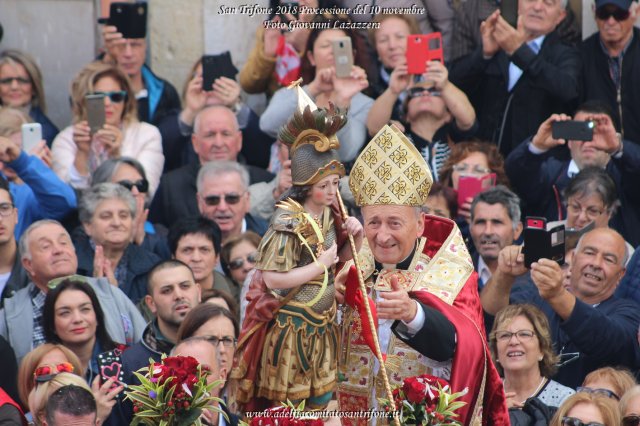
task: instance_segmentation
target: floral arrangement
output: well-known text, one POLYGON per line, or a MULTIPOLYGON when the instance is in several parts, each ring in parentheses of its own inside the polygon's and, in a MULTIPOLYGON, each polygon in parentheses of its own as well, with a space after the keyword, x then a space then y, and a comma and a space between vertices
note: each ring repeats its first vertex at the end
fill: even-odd
POLYGON ((319 418, 312 416, 312 412, 304 412, 304 400, 297 407, 289 401, 281 406, 268 409, 264 411, 264 415, 251 418, 250 423, 241 423, 245 426, 321 426, 325 423, 319 418))
POLYGON ((202 426, 200 418, 203 409, 213 409, 219 411, 221 409, 212 406, 212 402, 222 402, 219 398, 211 397, 210 392, 219 382, 207 384, 207 377, 210 372, 208 367, 200 365, 195 358, 187 356, 166 357, 164 354, 160 363, 150 361, 150 365, 134 373, 140 381, 140 385, 130 386, 125 397, 133 402, 134 419, 130 425, 191 426, 189 425, 202 426))
POLYGON ((380 399, 380 403, 385 410, 390 413, 396 412, 401 424, 422 425, 458 426, 463 424, 456 420, 456 411, 467 403, 455 400, 466 394, 467 390, 455 393, 450 393, 450 387, 448 381, 429 375, 422 375, 410 377, 405 379, 402 386, 393 390, 393 402, 386 399, 380 399))

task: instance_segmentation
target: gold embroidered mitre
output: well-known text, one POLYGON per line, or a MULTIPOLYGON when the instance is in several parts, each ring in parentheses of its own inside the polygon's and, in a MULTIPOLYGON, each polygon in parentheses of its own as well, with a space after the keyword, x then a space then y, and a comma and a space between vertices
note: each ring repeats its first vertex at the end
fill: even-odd
POLYGON ((396 205, 419 206, 424 205, 433 182, 432 176, 429 168, 423 157, 411 142, 397 127, 385 125, 367 145, 356 161, 349 177, 349 185, 358 206, 377 205, 396 205))

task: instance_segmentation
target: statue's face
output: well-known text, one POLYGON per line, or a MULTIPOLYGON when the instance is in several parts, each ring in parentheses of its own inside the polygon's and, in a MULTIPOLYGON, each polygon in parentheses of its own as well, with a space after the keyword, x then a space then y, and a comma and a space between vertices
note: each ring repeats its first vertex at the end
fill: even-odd
POLYGON ((385 264, 397 264, 407 258, 415 247, 416 239, 422 235, 424 228, 424 215, 414 207, 391 205, 375 205, 362 207, 365 234, 375 259, 379 262, 385 264))

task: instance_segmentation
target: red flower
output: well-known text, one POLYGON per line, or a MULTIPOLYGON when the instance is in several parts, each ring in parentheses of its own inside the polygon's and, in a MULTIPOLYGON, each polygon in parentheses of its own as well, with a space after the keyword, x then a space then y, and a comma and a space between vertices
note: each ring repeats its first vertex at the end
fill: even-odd
POLYGON ((422 403, 425 398, 427 391, 427 385, 419 381, 412 377, 404 381, 403 387, 403 391, 405 394, 408 401, 412 403, 417 404, 422 403))

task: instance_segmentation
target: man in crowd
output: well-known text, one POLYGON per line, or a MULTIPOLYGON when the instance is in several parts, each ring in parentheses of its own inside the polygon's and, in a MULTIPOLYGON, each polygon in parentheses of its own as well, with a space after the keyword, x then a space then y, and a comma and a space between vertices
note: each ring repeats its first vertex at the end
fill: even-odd
MULTIPOLYGON (((77 269, 77 256, 69 234, 58 222, 51 220, 41 220, 30 225, 25 231, 20 240, 19 247, 22 265, 29 275, 30 281, 26 287, 16 292, 14 296, 5 300, 4 308, 0 312, 0 334, 9 341, 19 361, 33 348, 45 342, 42 320, 44 303, 49 283, 55 279, 59 279, 75 274, 77 269)), ((132 344, 140 340, 144 326, 144 320, 134 305, 120 289, 110 284, 106 278, 97 278, 76 276, 75 278, 88 282, 96 293, 105 316, 106 330, 114 341, 132 344)))
MULTIPOLYGON (((149 272, 148 285, 148 294, 145 298, 146 307, 156 316, 146 327, 140 341, 122 353, 121 359, 122 363, 123 381, 128 384, 134 384, 138 381, 132 373, 143 367, 148 366, 150 357, 159 363, 162 354, 169 354, 177 341, 178 328, 186 316, 200 301, 200 287, 196 283, 192 272, 187 265, 178 260, 173 259, 164 261, 158 264, 149 272)), ((129 424, 133 415, 133 407, 129 401, 121 401, 112 413, 112 417, 120 424, 129 424)))
POLYGON ((4 178, 0 177, 0 309, 3 305, 5 299, 13 296, 16 291, 24 287, 28 284, 28 277, 25 270, 22 266, 18 252, 17 243, 14 234, 14 230, 18 222, 18 213, 9 189, 8 183, 4 178))
POLYGON ((475 267, 478 274, 478 284, 480 290, 495 271, 497 267, 499 252, 505 247, 514 243, 519 237, 523 228, 520 218, 520 199, 504 186, 500 185, 482 192, 475 197, 472 203, 470 211, 471 217, 470 233, 477 253, 473 257, 475 267))
POLYGON ((537 0, 519 0, 518 5, 519 25, 514 29, 496 10, 481 25, 482 44, 473 52, 457 60, 451 67, 450 80, 468 95, 478 115, 481 130, 480 138, 495 141, 505 156, 526 138, 536 131, 537 127, 551 114, 572 111, 579 94, 580 59, 578 50, 563 43, 555 30, 564 17, 567 0, 553 0, 545 2, 537 0))
MULTIPOLYGON (((196 178, 201 167, 207 162, 220 160, 238 162, 238 155, 242 146, 242 134, 239 129, 236 117, 233 112, 224 106, 219 105, 208 107, 200 111, 196 117, 194 125, 194 132, 192 136, 192 144, 198 160, 166 174, 162 178, 150 209, 150 220, 155 223, 161 223, 169 227, 181 217, 190 216, 198 214, 196 178)), ((256 166, 243 165, 249 174, 249 184, 274 180, 274 175, 256 166)), ((269 194, 268 199, 273 203, 273 197, 269 194)))
POLYGON ((640 82, 637 77, 640 73, 640 30, 634 26, 638 15, 638 4, 629 0, 596 0, 595 18, 599 31, 591 36, 582 43, 581 50, 583 68, 583 100, 598 99, 606 103, 612 112, 612 119, 616 128, 622 135, 624 139, 636 143, 640 143, 640 82))
MULTIPOLYGON (((218 351, 218 344, 223 340, 216 340, 215 342, 207 336, 201 337, 192 337, 179 342, 175 347, 172 354, 176 356, 190 356, 194 358, 202 365, 210 367, 210 373, 207 379, 209 384, 219 380, 223 382, 212 389, 211 396, 220 397, 220 392, 224 385, 228 372, 221 364, 220 355, 218 351)), ((232 426, 238 425, 238 416, 231 414, 228 409, 225 403, 219 404, 215 403, 213 407, 217 407, 223 411, 219 412, 211 410, 203 410, 203 415, 210 424, 224 424, 232 426), (228 420, 224 419, 225 414, 228 420)))
POLYGON ((249 175, 242 165, 231 161, 213 161, 203 165, 197 177, 197 201, 200 214, 216 222, 221 230, 223 243, 231 237, 237 236, 246 231, 252 231, 262 236, 268 227, 265 221, 250 214, 249 175))
POLYGON ((578 243, 571 264, 570 285, 568 289, 563 285, 563 270, 557 262, 547 259, 541 259, 531 265, 532 284, 512 287, 515 277, 525 273, 524 259, 519 246, 509 246, 500 253, 498 269, 481 294, 482 306, 488 314, 493 315, 510 303, 531 303, 543 310, 549 320, 553 342, 559 353, 561 360, 558 372, 553 378, 561 384, 574 388, 580 385, 588 373, 601 367, 613 365, 626 367, 634 371, 640 366, 640 349, 637 338, 637 333, 640 322, 640 310, 635 302, 618 298, 613 294, 625 272, 625 266, 628 256, 624 240, 616 231, 605 228, 597 228, 584 235, 578 243))
MULTIPOLYGON (((363 208, 364 228, 370 253, 363 249, 360 254, 364 279, 373 281, 371 297, 376 301, 381 352, 386 354, 385 366, 392 386, 400 384, 404 378, 427 373, 429 367, 434 375, 450 380, 453 392, 468 388, 468 392, 462 399, 467 403, 460 411, 460 420, 466 424, 473 418, 480 418, 491 424, 508 424, 508 417, 502 385, 492 363, 488 362, 483 323, 472 262, 461 235, 454 222, 434 216, 424 216, 421 210, 432 183, 429 168, 420 154, 406 137, 394 127, 385 126, 366 147, 354 165, 349 182, 357 204, 363 208), (459 365, 462 353, 466 357, 465 366, 459 365)), ((376 397, 385 397, 377 368, 357 369, 357 365, 377 366, 371 347, 366 317, 360 304, 353 300, 357 281, 353 267, 348 274, 345 301, 355 309, 343 313, 343 337, 348 342, 339 362, 346 379, 338 384, 338 402, 342 411, 352 411, 374 406, 376 397)), ((366 424, 366 419, 352 423, 351 419, 342 419, 343 424, 366 424)), ((336 288, 343 290, 344 286, 337 280, 336 288)))
POLYGON ((81 387, 73 385, 68 385, 62 387, 53 393, 48 399, 46 405, 46 418, 42 425, 46 426, 97 426, 97 406, 96 401, 92 393, 81 387))
POLYGON ((588 101, 577 108, 573 120, 590 121, 594 125, 592 141, 569 140, 570 159, 563 160, 553 155, 554 148, 564 144, 564 140, 552 138, 552 126, 554 122, 568 120, 572 118, 562 114, 553 114, 542 123, 534 136, 515 149, 506 159, 505 169, 513 187, 522 199, 527 216, 541 216, 551 220, 562 220, 565 216, 565 210, 561 198, 561 194, 567 186, 570 179, 585 167, 593 166, 605 169, 616 185, 621 207, 612 219, 612 226, 624 235, 625 239, 634 246, 640 244, 640 220, 636 212, 640 210, 640 202, 637 195, 637 183, 640 176, 640 150, 637 144, 627 142, 616 132, 607 106, 598 101, 588 101))
POLYGON ((219 262, 219 255, 221 247, 222 234, 219 227, 214 221, 202 216, 183 218, 171 227, 168 237, 170 249, 172 257, 188 265, 194 274, 195 282, 199 285, 201 290, 214 289, 227 292, 239 302, 239 288, 231 283, 224 275, 215 269, 219 262))

